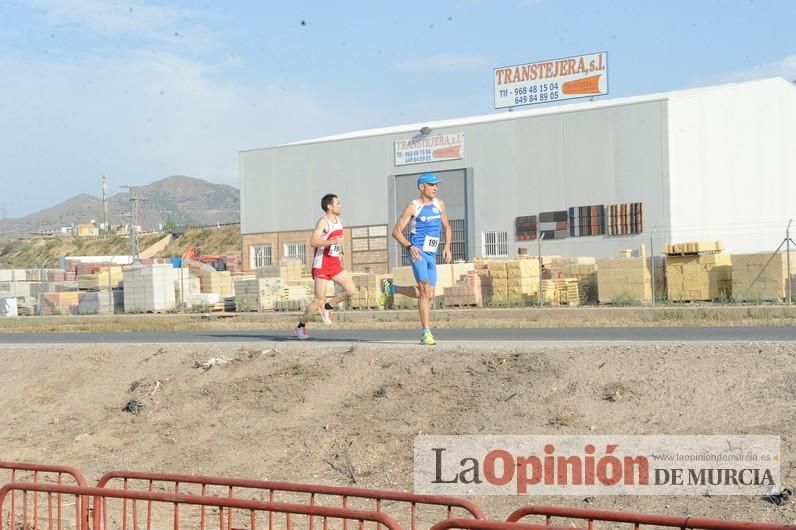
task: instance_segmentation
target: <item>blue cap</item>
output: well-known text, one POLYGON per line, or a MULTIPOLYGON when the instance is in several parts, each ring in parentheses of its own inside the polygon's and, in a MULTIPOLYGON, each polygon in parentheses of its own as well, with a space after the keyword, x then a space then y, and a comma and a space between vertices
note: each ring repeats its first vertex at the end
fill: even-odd
POLYGON ((440 182, 440 180, 435 174, 431 173, 425 173, 420 175, 417 181, 417 185, 424 184, 436 184, 440 182))

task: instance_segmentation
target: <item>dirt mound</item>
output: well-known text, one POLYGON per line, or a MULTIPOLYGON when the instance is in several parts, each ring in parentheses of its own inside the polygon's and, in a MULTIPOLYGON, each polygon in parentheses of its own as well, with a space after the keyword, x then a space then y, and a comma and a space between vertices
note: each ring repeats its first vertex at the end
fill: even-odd
MULTIPOLYGON (((778 434, 782 437, 782 484, 791 488, 795 482, 794 455, 796 344, 590 345, 441 345, 432 349, 400 344, 294 343, 264 343, 260 345, 111 345, 42 347, 5 345, 0 353, 0 408, 5 428, 0 431, 0 459, 58 463, 77 467, 93 482, 110 469, 141 469, 412 490, 412 440, 419 434, 778 434)), ((474 497, 491 518, 501 518, 527 502, 783 522, 795 521, 794 502, 778 507, 754 497, 597 497, 587 503, 580 497, 474 497)))

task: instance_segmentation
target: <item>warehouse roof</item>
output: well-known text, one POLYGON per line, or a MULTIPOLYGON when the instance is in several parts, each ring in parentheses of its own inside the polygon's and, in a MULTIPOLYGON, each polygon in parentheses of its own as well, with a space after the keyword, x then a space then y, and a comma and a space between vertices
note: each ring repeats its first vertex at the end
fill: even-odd
MULTIPOLYGON (((494 122, 530 117, 623 106, 655 101, 679 99, 702 95, 713 91, 733 89, 741 86, 777 83, 782 83, 796 90, 792 84, 780 77, 695 88, 682 90, 611 99, 603 99, 567 104, 551 105, 507 112, 502 112, 476 116, 424 122, 356 131, 279 145, 272 147, 280 147, 329 142, 359 138, 403 133, 408 134, 415 133, 423 127, 427 127, 433 130, 474 124, 494 122)), ((260 149, 251 149, 255 151, 260 149)))

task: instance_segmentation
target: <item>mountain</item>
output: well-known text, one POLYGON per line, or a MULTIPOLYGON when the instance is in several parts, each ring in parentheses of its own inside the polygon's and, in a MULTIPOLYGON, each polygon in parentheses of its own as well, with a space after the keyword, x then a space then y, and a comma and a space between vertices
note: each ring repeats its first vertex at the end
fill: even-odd
MULTIPOLYGON (((136 196, 143 200, 139 201, 139 224, 145 229, 156 229, 170 218, 178 225, 205 225, 240 222, 239 190, 233 186, 210 183, 201 179, 185 176, 170 176, 154 183, 136 188, 136 196)), ((101 222, 103 218, 101 199, 87 194, 80 194, 59 204, 24 217, 13 219, 0 219, 0 235, 16 235, 42 231, 59 230, 61 226, 86 223, 92 220, 101 222)), ((108 201, 109 223, 114 224, 129 224, 131 208, 130 192, 122 192, 110 197, 108 201)))

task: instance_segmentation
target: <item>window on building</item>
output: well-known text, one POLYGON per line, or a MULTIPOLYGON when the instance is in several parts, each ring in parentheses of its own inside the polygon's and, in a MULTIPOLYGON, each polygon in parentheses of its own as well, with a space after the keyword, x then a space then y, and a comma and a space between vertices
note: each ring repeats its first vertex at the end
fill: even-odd
POLYGON ((486 257, 508 257, 508 232, 504 231, 489 231, 482 233, 482 254, 486 257))
POLYGON ((290 242, 284 244, 284 257, 290 259, 296 259, 300 260, 303 265, 306 265, 306 242, 290 242))
POLYGON ((268 245, 251 246, 250 251, 251 267, 256 269, 272 265, 272 247, 269 243, 268 245))

